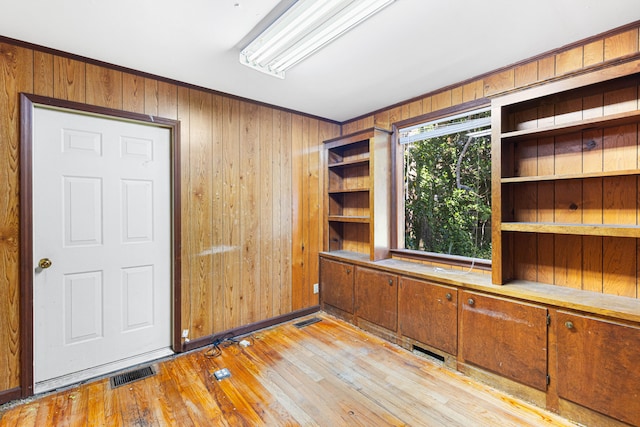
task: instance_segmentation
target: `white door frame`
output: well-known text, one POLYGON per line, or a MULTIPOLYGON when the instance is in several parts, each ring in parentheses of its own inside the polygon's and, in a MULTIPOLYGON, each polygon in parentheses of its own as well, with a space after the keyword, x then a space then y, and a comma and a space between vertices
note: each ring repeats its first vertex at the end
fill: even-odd
POLYGON ((171 200, 172 210, 171 214, 172 260, 172 306, 172 349, 175 353, 184 351, 180 334, 181 318, 181 251, 180 166, 179 121, 175 120, 99 107, 30 94, 21 94, 21 136, 20 159, 20 266, 21 312, 20 316, 21 358, 21 395, 25 398, 34 394, 34 341, 33 301, 34 270, 33 247, 33 166, 32 162, 33 134, 33 113, 35 108, 57 109, 83 115, 89 115, 161 127, 169 129, 171 134, 171 200))

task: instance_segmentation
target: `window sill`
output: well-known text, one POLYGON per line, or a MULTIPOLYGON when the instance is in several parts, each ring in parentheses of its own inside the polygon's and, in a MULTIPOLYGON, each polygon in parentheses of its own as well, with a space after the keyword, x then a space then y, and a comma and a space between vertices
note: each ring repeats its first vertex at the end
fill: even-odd
POLYGON ((445 255, 436 253, 413 250, 405 249, 391 249, 390 252, 392 256, 404 259, 408 259, 422 262, 426 262, 449 265, 454 267, 471 268, 475 270, 486 271, 490 272, 492 264, 490 260, 451 255, 445 255))

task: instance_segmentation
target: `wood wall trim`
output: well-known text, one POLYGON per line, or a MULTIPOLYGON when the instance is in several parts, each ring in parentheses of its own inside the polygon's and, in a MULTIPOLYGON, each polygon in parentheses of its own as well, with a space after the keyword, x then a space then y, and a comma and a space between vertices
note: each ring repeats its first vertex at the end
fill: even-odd
POLYGON ((21 93, 20 100, 21 115, 20 120, 20 218, 20 335, 20 367, 21 397, 26 397, 33 394, 33 333, 34 329, 33 320, 33 233, 32 214, 33 210, 32 195, 32 144, 33 102, 25 95, 21 93))
POLYGON ((23 397, 21 388, 17 387, 18 388, 14 388, 6 390, 0 391, 0 405, 1 405, 10 401, 19 399, 23 397))
POLYGON ((20 98, 20 222, 20 293, 21 297, 20 304, 21 346, 20 359, 21 397, 33 396, 34 375, 33 370, 34 357, 33 340, 34 333, 33 314, 33 226, 32 222, 33 210, 33 171, 32 158, 33 136, 32 132, 33 110, 37 105, 63 109, 151 124, 171 129, 171 167, 173 192, 171 201, 173 213, 172 218, 173 259, 172 304, 172 349, 177 352, 182 351, 181 334, 181 225, 180 134, 179 121, 171 119, 57 99, 43 96, 21 93, 20 98))
POLYGON ((209 345, 218 339, 226 337, 235 337, 248 334, 253 332, 283 323, 294 319, 312 314, 320 311, 320 304, 307 308, 294 311, 289 313, 253 323, 243 326, 231 329, 211 335, 202 337, 188 342, 183 345, 182 351, 188 351, 209 345))
POLYGON ((338 125, 341 125, 341 122, 275 105, 262 102, 196 85, 153 74, 86 57, 28 42, 0 35, 0 43, 6 43, 40 52, 70 59, 104 68, 134 75, 186 88, 226 97, 244 102, 248 102, 256 105, 271 108, 290 113, 338 125))

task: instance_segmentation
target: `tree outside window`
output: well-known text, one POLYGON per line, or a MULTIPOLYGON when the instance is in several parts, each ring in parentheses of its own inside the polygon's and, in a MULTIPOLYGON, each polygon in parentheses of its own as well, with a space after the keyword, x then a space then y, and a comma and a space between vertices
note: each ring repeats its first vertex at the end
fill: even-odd
POLYGON ((490 111, 484 110, 469 113, 413 127, 400 133, 404 149, 404 247, 408 249, 474 258, 491 259, 491 140, 489 132, 490 111))

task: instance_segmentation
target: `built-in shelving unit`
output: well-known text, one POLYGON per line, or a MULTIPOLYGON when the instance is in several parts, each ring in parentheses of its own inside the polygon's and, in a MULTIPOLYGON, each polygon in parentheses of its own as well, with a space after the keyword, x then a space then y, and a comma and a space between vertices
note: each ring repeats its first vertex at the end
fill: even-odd
POLYGON ((326 251, 344 250, 368 254, 372 260, 386 258, 389 250, 389 194, 390 132, 374 128, 325 141, 325 160, 326 168, 325 191, 326 195, 325 223, 327 228, 324 245, 326 251))
POLYGON ((640 265, 640 214, 640 153, 638 131, 640 120, 639 94, 640 70, 636 61, 612 67, 606 72, 588 74, 492 99, 493 217, 493 283, 504 284, 514 280, 527 280, 636 298, 640 289, 638 278, 640 265))

